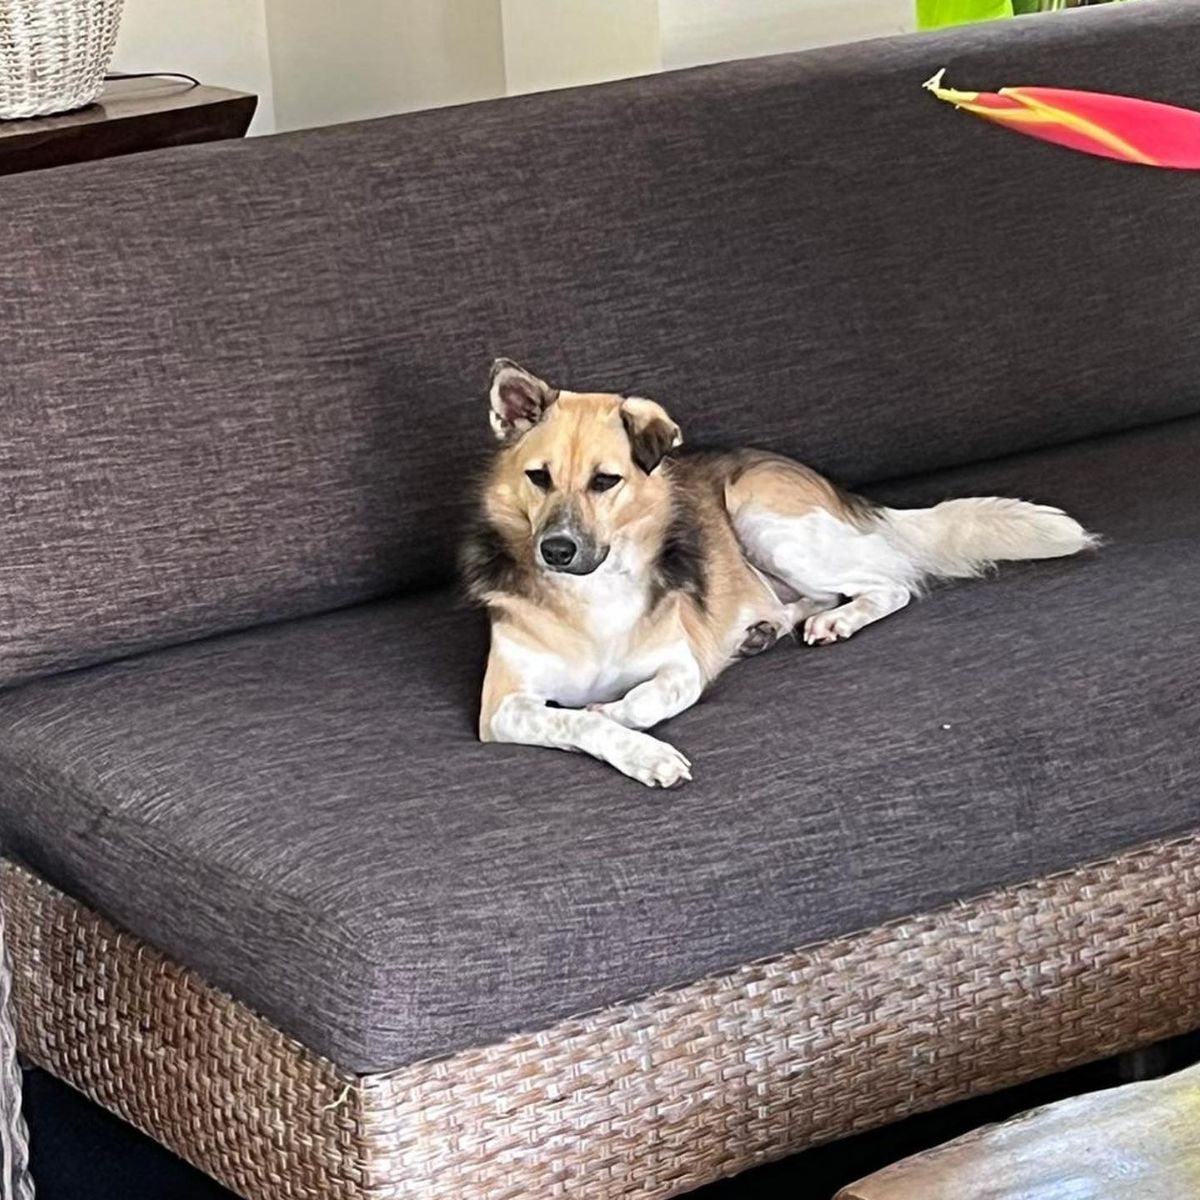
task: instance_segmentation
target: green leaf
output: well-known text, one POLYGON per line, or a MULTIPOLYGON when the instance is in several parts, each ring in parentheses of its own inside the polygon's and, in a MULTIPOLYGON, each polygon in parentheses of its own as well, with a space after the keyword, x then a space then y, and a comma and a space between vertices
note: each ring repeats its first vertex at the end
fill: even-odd
POLYGON ((927 29, 978 21, 1010 17, 1014 15, 1013 0, 917 0, 917 21, 919 29, 927 29))

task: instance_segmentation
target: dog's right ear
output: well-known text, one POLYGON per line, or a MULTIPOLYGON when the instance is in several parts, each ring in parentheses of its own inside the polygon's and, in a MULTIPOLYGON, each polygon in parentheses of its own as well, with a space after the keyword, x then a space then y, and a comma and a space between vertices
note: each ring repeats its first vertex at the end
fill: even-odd
POLYGON ((635 464, 646 474, 651 474, 669 452, 683 443, 680 428, 657 402, 639 397, 630 397, 623 400, 620 409, 621 419, 630 441, 631 456, 635 464))
POLYGON ((547 409, 557 398, 559 392, 511 360, 499 357, 492 364, 490 386, 490 420, 497 438, 502 441, 515 440, 539 422, 547 409))

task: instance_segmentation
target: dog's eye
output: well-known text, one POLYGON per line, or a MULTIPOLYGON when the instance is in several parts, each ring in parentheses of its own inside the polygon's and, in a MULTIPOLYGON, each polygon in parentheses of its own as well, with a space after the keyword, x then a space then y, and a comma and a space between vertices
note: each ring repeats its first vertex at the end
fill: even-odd
POLYGON ((525 472, 530 481, 538 488, 544 491, 548 491, 552 485, 551 477, 548 471, 543 468, 531 469, 525 472))
POLYGON ((590 490, 597 492, 604 492, 614 488, 617 484, 621 482, 621 476, 613 474, 597 473, 592 478, 590 484, 590 490))

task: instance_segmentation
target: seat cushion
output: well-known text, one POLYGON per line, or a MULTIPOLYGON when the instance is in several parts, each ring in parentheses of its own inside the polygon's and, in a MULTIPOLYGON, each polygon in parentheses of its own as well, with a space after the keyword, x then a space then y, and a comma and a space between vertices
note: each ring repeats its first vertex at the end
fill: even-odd
POLYGON ((835 648, 782 647, 731 670, 702 703, 664 729, 694 762, 695 783, 668 793, 648 791, 595 761, 543 749, 478 745, 473 729, 486 638, 481 619, 433 593, 218 638, 25 685, 0 695, 0 837, 50 880, 183 961, 346 1069, 375 1072, 548 1024, 561 1017, 1098 858, 1196 825, 1200 719, 1194 659, 1200 604, 1200 421, 1192 419, 877 489, 893 502, 992 490, 1064 503, 1110 540, 1097 556, 1005 568, 998 577, 949 587, 835 648))

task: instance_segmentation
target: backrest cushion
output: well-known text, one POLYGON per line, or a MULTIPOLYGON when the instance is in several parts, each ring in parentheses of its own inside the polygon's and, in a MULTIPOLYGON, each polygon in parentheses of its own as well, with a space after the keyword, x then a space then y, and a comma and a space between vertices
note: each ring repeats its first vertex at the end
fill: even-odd
POLYGON ((1200 410, 1200 176, 1121 165, 1021 138, 935 101, 919 85, 940 66, 959 88, 1039 84, 1133 93, 1200 108, 1199 6, 1187 0, 1141 0, 1132 4, 807 53, 246 142, 187 148, 0 181, 0 488, 0 683, 189 638, 348 604, 448 578, 466 473, 489 439, 482 392, 490 358, 509 354, 561 385, 629 390, 664 401, 693 441, 752 443, 796 454, 851 483, 914 472, 1200 410))

